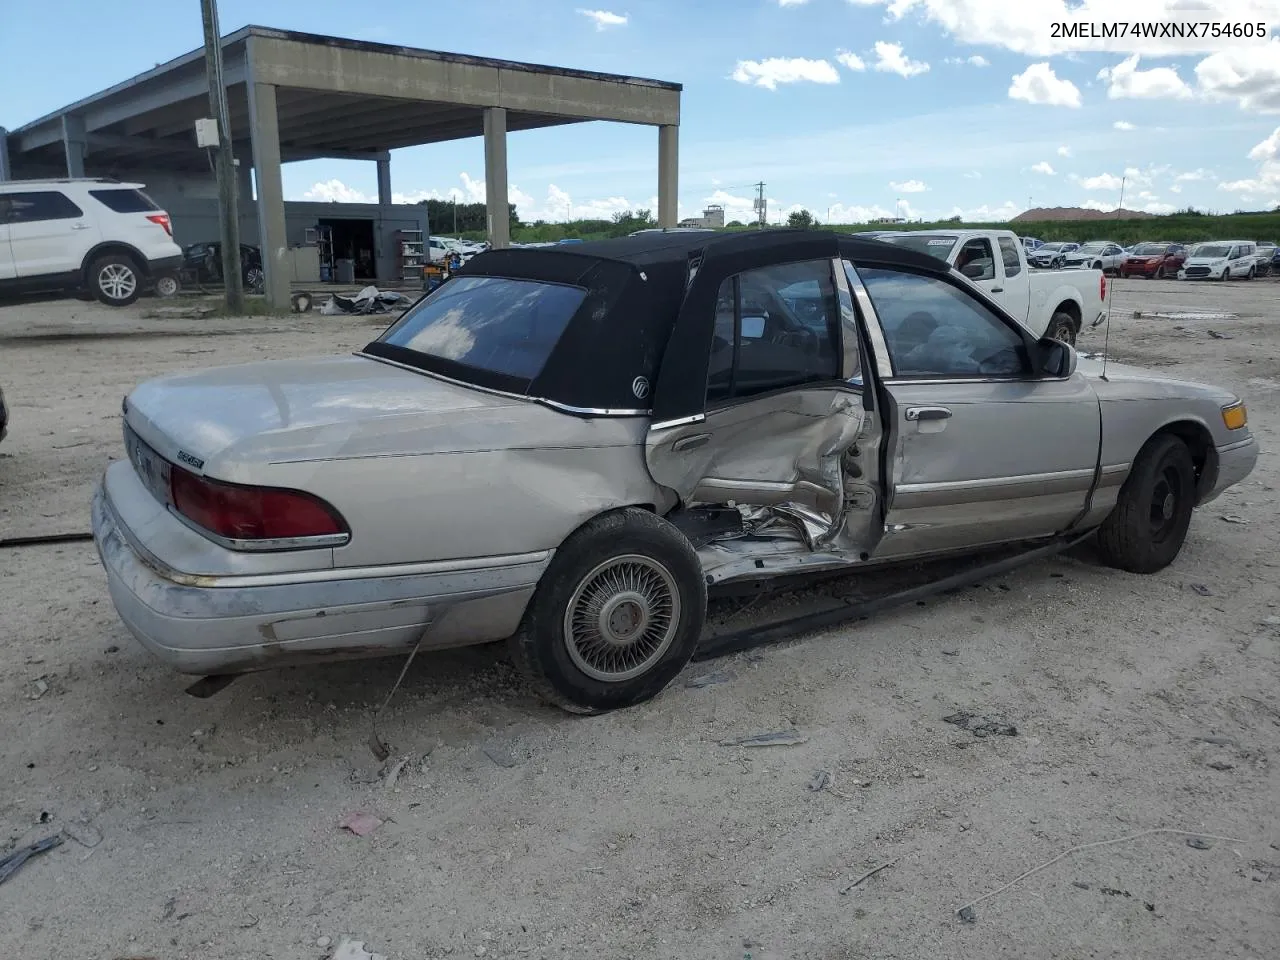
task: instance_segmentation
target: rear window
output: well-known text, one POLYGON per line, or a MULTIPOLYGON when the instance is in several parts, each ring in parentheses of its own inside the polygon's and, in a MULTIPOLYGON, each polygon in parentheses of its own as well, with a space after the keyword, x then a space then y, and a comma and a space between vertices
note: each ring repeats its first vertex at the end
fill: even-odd
POLYGON ((140 190, 131 188, 118 189, 109 189, 89 190, 90 195, 113 211, 119 213, 140 213, 156 211, 160 209, 147 195, 140 190))
POLYGON ((885 235, 874 238, 883 242, 889 243, 933 256, 946 262, 959 237, 952 235, 922 234, 899 234, 897 235, 885 235))
POLYGON ((420 302, 376 341, 403 348, 425 356, 455 363, 482 371, 525 380, 537 378, 565 329, 587 294, 582 288, 536 281, 489 277, 456 277, 420 302))

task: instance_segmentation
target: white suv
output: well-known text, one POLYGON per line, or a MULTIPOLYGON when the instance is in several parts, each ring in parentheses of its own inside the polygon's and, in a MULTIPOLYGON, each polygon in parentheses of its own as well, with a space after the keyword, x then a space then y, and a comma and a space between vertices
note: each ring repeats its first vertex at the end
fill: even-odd
POLYGON ((0 294, 53 290, 86 290, 106 304, 123 306, 133 302, 148 285, 165 295, 177 291, 176 275, 182 263, 182 252, 174 241, 169 217, 141 189, 143 185, 98 178, 0 181, 0 294))

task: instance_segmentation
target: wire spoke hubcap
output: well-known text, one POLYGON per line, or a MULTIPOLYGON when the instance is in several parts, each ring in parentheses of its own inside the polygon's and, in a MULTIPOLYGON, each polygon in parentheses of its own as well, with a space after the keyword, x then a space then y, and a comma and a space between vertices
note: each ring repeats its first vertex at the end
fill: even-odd
POLYGON ((102 269, 99 274, 99 286, 111 299, 123 299, 133 294, 137 285, 136 276, 130 268, 121 264, 109 264, 102 269))
POLYGON ((563 627, 567 650, 574 665, 589 677, 604 682, 622 682, 642 675, 663 657, 674 641, 680 618, 679 592, 672 574, 652 558, 639 555, 627 555, 610 559, 594 568, 581 580, 566 609, 563 627))

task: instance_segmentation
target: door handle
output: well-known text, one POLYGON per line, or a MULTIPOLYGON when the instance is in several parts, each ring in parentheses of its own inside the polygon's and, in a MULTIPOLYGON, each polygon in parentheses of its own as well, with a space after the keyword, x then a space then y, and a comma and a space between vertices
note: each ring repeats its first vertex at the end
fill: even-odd
POLYGON ((76 223, 71 226, 71 229, 76 230, 82 230, 89 229, 89 225, 82 223, 76 223))
POLYGON ((1003 292, 1004 288, 1002 287, 992 287, 990 292, 994 293, 1003 292))
POLYGON ((952 411, 944 407, 911 407, 906 410, 905 416, 908 421, 924 421, 949 419, 952 415, 952 411))
POLYGON ((683 437, 672 443, 672 452, 680 452, 695 449, 703 446, 711 440, 711 434, 707 433, 683 437))

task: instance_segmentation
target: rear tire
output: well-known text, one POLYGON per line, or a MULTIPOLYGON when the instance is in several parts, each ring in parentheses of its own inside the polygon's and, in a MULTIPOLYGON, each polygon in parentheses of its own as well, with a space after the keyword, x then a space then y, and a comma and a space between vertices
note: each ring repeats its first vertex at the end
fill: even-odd
POLYGON ((510 642, 511 656, 542 698, 572 713, 591 714, 639 704, 659 694, 686 665, 698 647, 705 618, 707 595, 701 565, 691 543, 670 523, 640 508, 626 508, 595 517, 563 542, 540 581, 520 627, 510 642))
POLYGON ((1177 437, 1166 434, 1154 437, 1142 448, 1120 493, 1116 506, 1098 530, 1098 545, 1103 559, 1109 566, 1135 573, 1155 573, 1171 564, 1182 548, 1196 501, 1196 478, 1191 454, 1186 444, 1177 437))
POLYGON ((1054 339, 1059 340, 1072 346, 1076 345, 1077 331, 1075 322, 1071 315, 1061 311, 1054 313, 1044 336, 1054 339))
POLYGON ((125 306, 133 303, 141 293, 142 281, 137 265, 129 256, 122 254, 108 254, 95 261, 89 270, 89 288, 102 303, 112 306, 125 306))
POLYGON ((177 276, 173 274, 163 274, 155 279, 154 286, 154 290, 157 296, 163 298, 171 298, 177 295, 180 289, 180 282, 177 276))

